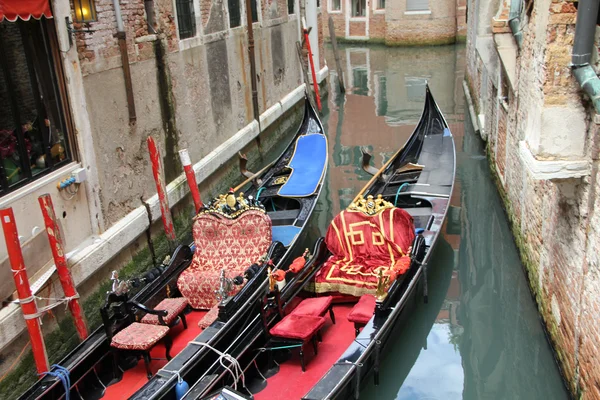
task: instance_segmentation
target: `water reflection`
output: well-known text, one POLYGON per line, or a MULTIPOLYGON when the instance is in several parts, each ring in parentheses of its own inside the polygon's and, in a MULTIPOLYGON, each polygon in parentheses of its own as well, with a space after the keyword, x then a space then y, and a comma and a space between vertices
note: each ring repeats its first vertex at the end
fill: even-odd
POLYGON ((426 305, 418 298, 411 307, 410 323, 397 329, 395 344, 388 350, 382 366, 381 385, 375 388, 370 381, 360 395, 365 399, 563 399, 566 394, 539 321, 498 195, 491 181, 482 145, 473 132, 464 133, 465 108, 462 81, 464 74, 464 47, 444 47, 400 49, 342 47, 340 53, 347 93, 342 95, 337 87, 334 59, 328 48, 326 54, 332 75, 329 100, 324 110, 324 123, 328 131, 330 160, 326 187, 316 210, 311 236, 325 233, 330 219, 345 208, 370 177, 360 167, 360 146, 370 147, 376 166, 381 166, 408 138, 420 116, 423 106, 425 81, 429 85, 455 136, 458 162, 457 179, 452 200, 454 208, 444 229, 444 239, 436 248, 430 271, 430 302, 426 305))

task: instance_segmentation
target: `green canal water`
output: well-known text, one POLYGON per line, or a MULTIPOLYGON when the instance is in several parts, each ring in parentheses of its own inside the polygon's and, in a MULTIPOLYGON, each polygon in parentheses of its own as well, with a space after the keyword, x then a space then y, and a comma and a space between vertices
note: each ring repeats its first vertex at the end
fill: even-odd
POLYGON ((382 47, 341 47, 340 56, 347 91, 342 95, 337 87, 335 62, 331 50, 326 48, 326 57, 331 73, 328 98, 324 102, 323 119, 328 135, 330 160, 326 184, 310 227, 310 238, 324 234, 331 219, 349 203, 370 177, 361 170, 360 146, 369 147, 374 157, 375 166, 380 167, 408 138, 420 116, 423 104, 425 82, 429 83, 432 93, 447 119, 456 141, 457 173, 450 217, 430 265, 429 286, 430 296, 428 305, 420 299, 410 306, 410 322, 401 328, 389 347, 385 349, 380 385, 376 386, 370 381, 362 387, 361 399, 564 399, 568 397, 538 316, 498 194, 493 183, 484 150, 484 144, 472 130, 462 88, 465 66, 465 46, 445 46, 424 48, 390 49, 382 47))

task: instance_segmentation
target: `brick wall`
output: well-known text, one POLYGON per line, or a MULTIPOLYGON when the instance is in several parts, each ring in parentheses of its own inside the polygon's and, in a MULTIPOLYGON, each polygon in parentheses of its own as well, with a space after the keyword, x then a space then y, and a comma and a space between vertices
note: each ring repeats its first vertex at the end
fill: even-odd
MULTIPOLYGON (((384 12, 373 10, 373 0, 367 0, 367 5, 369 12, 369 41, 376 42, 384 42, 389 45, 447 44, 455 42, 459 36, 463 41, 466 34, 466 0, 452 0, 430 1, 430 14, 416 14, 406 13, 406 0, 387 1, 384 12)), ((337 39, 350 39, 365 36, 365 23, 350 19, 348 22, 350 35, 346 36, 346 25, 349 12, 346 8, 346 2, 341 0, 341 12, 328 12, 328 0, 323 0, 322 11, 323 26, 327 26, 329 16, 333 18, 337 39)))
MULTIPOLYGON (((488 151, 495 170, 501 178, 498 183, 529 280, 561 367, 572 393, 586 399, 600 399, 600 368, 597 362, 600 333, 597 322, 600 311, 600 272, 598 251, 600 240, 600 216, 595 211, 600 205, 600 189, 598 171, 598 125, 594 123, 595 113, 582 93, 569 68, 576 18, 576 10, 571 1, 543 0, 534 2, 523 20, 523 44, 518 54, 515 91, 510 90, 507 112, 493 95, 499 85, 498 76, 492 76, 474 45, 477 39, 474 24, 477 17, 479 0, 470 0, 468 8, 469 18, 467 49, 467 79, 477 112, 485 114, 488 139, 488 151), (550 110, 554 107, 583 107, 588 109, 585 158, 593 165, 591 175, 582 179, 550 180, 536 179, 522 161, 518 145, 534 131, 542 129, 536 120, 543 110, 550 110), (491 81, 493 91, 484 90, 491 81)), ((501 5, 491 24, 493 32, 507 32, 507 4, 501 5)))

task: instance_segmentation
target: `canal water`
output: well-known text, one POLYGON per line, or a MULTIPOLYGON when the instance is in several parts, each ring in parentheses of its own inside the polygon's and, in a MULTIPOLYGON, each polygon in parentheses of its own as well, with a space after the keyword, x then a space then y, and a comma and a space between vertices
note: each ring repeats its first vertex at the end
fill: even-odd
POLYGON ((323 122, 328 133, 330 161, 326 184, 310 227, 310 236, 314 238, 324 234, 331 219, 345 207, 371 177, 361 170, 360 146, 368 147, 374 156, 375 167, 380 167, 408 138, 420 116, 427 82, 455 137, 457 157, 457 173, 450 217, 430 265, 428 305, 418 300, 412 305, 410 323, 403 327, 386 354, 382 364, 381 384, 375 387, 371 381, 362 387, 361 400, 406 399, 566 399, 567 395, 532 299, 501 202, 492 180, 481 140, 472 130, 462 88, 465 66, 465 46, 444 46, 423 48, 341 47, 340 56, 347 91, 343 95, 337 87, 335 62, 330 48, 325 51, 331 74, 328 99, 324 102, 323 122))

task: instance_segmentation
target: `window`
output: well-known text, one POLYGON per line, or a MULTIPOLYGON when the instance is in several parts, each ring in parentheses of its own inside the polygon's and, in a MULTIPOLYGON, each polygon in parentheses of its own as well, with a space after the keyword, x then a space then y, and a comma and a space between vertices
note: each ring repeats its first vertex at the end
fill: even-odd
POLYGON ((182 39, 193 37, 196 35, 196 27, 193 0, 176 0, 176 8, 178 24, 179 34, 179 38, 182 39))
POLYGON ((385 8, 385 0, 375 0, 376 9, 379 10, 384 10, 385 8))
POLYGON ((254 22, 258 22, 258 15, 257 0, 251 0, 251 7, 252 21, 254 22))
POLYGON ((365 17, 366 15, 366 5, 365 7, 366 0, 352 0, 352 17, 365 17))
POLYGON ((329 0, 330 10, 328 11, 341 11, 341 0, 329 0))
POLYGON ((53 62, 58 58, 54 25, 44 19, 31 21, 0 22, 0 194, 5 194, 71 161, 64 112, 64 105, 60 89, 62 82, 61 67, 53 62))
POLYGON ((240 26, 241 24, 240 5, 239 0, 228 0, 228 1, 230 28, 234 28, 240 26))
POLYGON ((295 10, 294 11, 295 5, 295 0, 288 0, 288 14, 290 15, 294 14, 295 10))
POLYGON ((407 0, 406 7, 406 11, 428 11, 429 9, 429 0, 407 0))

